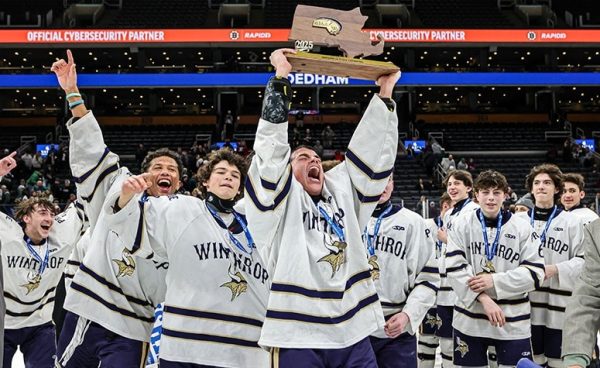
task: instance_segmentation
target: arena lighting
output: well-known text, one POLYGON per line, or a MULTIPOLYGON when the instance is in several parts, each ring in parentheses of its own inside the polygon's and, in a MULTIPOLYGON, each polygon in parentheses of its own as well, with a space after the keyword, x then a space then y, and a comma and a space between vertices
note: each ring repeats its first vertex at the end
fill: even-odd
MULTIPOLYGON (((563 72, 542 73, 512 72, 465 73, 457 72, 405 72, 398 83, 399 86, 551 86, 600 86, 600 73, 582 72, 575 73, 563 72)), ((204 74, 186 73, 177 73, 117 74, 96 73, 98 74, 79 74, 78 79, 79 88, 101 88, 108 87, 126 88, 140 87, 155 88, 182 87, 263 87, 273 74, 269 73, 208 73, 204 74)), ((0 88, 58 88, 56 77, 51 74, 36 75, 0 75, 0 88)), ((341 77, 319 76, 308 74, 293 73, 291 78, 294 85, 299 86, 305 85, 310 86, 320 85, 327 86, 372 86, 375 82, 341 77)))

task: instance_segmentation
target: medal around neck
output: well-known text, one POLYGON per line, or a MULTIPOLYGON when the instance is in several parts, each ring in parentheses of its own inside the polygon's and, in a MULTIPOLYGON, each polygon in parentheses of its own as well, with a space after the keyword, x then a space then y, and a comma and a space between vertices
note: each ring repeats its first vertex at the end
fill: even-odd
POLYGON ((293 71, 298 72, 371 80, 377 80, 380 76, 397 72, 401 69, 392 63, 357 58, 374 55, 378 55, 383 52, 384 42, 380 35, 374 44, 370 38, 369 33, 362 32, 362 28, 368 17, 362 15, 358 7, 349 11, 345 11, 327 8, 303 5, 297 5, 295 12, 289 39, 295 41, 296 54, 287 54, 286 56, 291 65, 293 71), (314 46, 336 47, 343 52, 344 56, 335 56, 310 53, 314 46))

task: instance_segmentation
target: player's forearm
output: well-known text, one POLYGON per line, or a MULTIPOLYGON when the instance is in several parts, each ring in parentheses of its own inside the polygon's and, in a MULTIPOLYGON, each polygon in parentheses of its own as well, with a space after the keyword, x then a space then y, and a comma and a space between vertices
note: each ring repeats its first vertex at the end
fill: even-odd
POLYGON ((270 79, 266 87, 261 114, 261 118, 272 123, 276 124, 285 123, 288 119, 288 114, 291 104, 292 89, 291 84, 287 78, 282 76, 275 76, 270 79))
POLYGON ((114 208, 114 212, 116 213, 126 206, 135 195, 135 193, 121 193, 114 208))
POLYGON ((88 112, 82 97, 80 95, 78 88, 76 88, 69 90, 65 90, 66 96, 68 96, 67 101, 70 105, 77 104, 74 107, 70 108, 73 117, 78 118, 85 116, 88 112))

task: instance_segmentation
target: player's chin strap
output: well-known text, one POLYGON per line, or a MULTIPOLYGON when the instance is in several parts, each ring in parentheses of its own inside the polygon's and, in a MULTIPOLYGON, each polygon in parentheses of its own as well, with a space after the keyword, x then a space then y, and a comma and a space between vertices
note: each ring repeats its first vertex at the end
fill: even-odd
POLYGON ((228 200, 219 198, 218 196, 210 192, 207 192, 207 197, 206 202, 219 212, 224 213, 233 213, 233 208, 236 202, 235 200, 228 200))

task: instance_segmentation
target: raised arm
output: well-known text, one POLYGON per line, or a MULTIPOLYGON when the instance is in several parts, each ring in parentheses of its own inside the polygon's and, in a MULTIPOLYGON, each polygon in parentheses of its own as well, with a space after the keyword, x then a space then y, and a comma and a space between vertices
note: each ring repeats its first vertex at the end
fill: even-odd
MULTIPOLYGON (((398 131, 398 120, 395 102, 391 99, 393 89, 400 76, 399 72, 395 74, 381 76, 377 81, 380 86, 380 93, 373 97, 351 139, 346 154, 345 166, 360 205, 358 207, 359 223, 361 227, 365 226, 377 202, 387 183, 389 176, 393 171, 395 161, 397 153, 398 131)), ((332 171, 338 173, 340 170, 332 171)))
POLYGON ((94 227, 109 189, 118 175, 124 173, 126 169, 119 169, 119 157, 110 151, 105 144, 100 127, 92 112, 87 110, 77 85, 77 78, 76 65, 71 51, 67 50, 67 62, 63 59, 56 61, 52 66, 51 70, 56 74, 59 84, 65 93, 73 117, 67 124, 70 135, 69 155, 71 168, 77 188, 78 193, 81 197, 86 213, 90 220, 90 226, 94 227))

